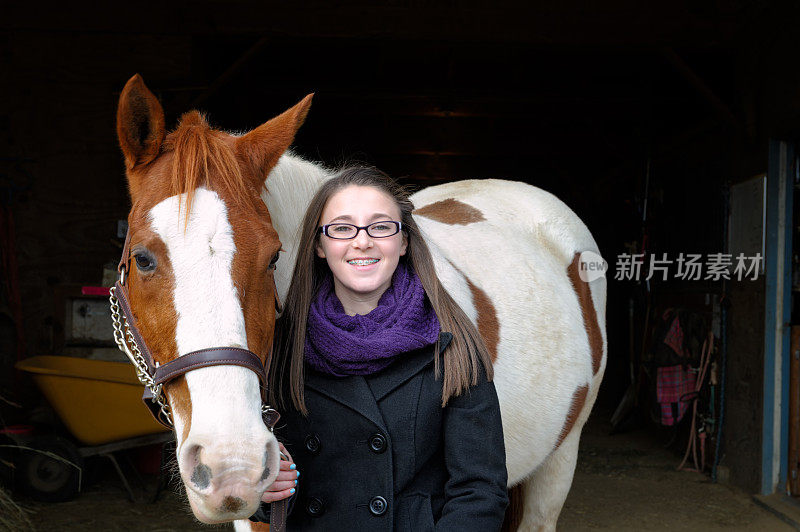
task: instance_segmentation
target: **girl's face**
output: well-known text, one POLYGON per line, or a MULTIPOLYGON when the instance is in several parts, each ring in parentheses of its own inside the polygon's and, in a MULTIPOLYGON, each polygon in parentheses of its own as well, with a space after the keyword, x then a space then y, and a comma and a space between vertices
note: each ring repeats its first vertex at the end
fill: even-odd
MULTIPOLYGON (((400 256, 406 254, 407 238, 403 232, 385 238, 373 238, 364 230, 359 230, 355 238, 348 240, 339 240, 320 234, 316 250, 319 257, 325 258, 334 278, 334 289, 346 312, 351 315, 368 313, 376 307, 381 296, 389 286, 400 256)), ((358 226, 366 226, 377 221, 401 221, 400 208, 388 194, 374 187, 351 185, 332 195, 327 202, 320 217, 319 226, 335 223, 346 223, 358 226)))

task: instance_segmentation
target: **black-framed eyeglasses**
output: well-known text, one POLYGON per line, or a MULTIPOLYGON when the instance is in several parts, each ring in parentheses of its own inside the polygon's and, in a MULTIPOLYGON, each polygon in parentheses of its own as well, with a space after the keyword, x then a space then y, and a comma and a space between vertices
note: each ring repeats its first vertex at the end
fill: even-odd
POLYGON ((358 226, 346 223, 335 223, 323 225, 319 228, 321 233, 330 238, 334 239, 345 240, 354 239, 363 228, 371 238, 384 238, 392 236, 401 231, 402 227, 402 223, 397 221, 378 221, 365 226, 358 226))

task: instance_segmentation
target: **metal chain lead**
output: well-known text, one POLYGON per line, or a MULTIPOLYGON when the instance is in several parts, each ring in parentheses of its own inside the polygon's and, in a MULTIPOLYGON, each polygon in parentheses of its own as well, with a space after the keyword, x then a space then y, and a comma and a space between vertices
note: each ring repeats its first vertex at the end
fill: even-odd
POLYGON ((155 384, 148 371, 148 366, 136 342, 126 318, 121 314, 117 298, 115 294, 116 286, 109 289, 110 295, 109 299, 114 331, 114 339, 120 350, 128 357, 135 368, 138 379, 143 385, 149 389, 154 399, 160 407, 160 411, 169 424, 174 426, 170 409, 162 392, 162 384, 155 384))

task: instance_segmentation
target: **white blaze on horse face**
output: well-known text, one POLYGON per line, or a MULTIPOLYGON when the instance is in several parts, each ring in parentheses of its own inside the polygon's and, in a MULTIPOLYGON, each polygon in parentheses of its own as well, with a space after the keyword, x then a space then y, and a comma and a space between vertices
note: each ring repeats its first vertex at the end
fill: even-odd
MULTIPOLYGON (((187 226, 185 222, 185 195, 173 196, 162 201, 150 211, 151 227, 165 243, 174 274, 174 303, 177 316, 176 341, 179 355, 206 348, 228 346, 248 348, 244 317, 232 276, 232 264, 236 248, 225 204, 215 192, 199 187, 194 193, 187 226)), ((228 365, 202 368, 188 372, 185 376, 189 390, 192 414, 190 432, 185 442, 181 441, 182 429, 189 420, 175 416, 179 463, 184 480, 191 477, 193 471, 185 471, 200 462, 211 469, 212 479, 221 481, 231 471, 247 471, 256 490, 277 474, 277 442, 262 422, 260 409, 261 399, 258 377, 252 371, 241 367, 228 365), (261 479, 264 466, 269 466, 271 474, 261 479), (202 449, 199 453, 184 449, 186 442, 193 449, 202 449), (268 449, 271 463, 265 464, 265 453, 268 449)))

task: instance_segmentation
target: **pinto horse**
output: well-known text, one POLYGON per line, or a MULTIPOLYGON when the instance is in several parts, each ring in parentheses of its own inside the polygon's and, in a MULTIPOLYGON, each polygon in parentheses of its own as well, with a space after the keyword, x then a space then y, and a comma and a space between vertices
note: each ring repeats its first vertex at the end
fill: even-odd
MULTIPOLYGON (((267 365, 275 325, 276 297, 273 267, 281 244, 260 194, 265 177, 291 143, 309 108, 310 97, 244 136, 234 136, 212 130, 197 111, 184 114, 175 132, 165 133, 163 108, 138 75, 129 80, 120 96, 117 114, 117 132, 124 158, 132 208, 128 216, 130 252, 126 284, 132 316, 156 363, 162 365, 190 353, 211 348, 227 347, 249 349, 267 365)), ((247 518, 256 511, 263 493, 278 475, 279 444, 262 419, 260 384, 257 375, 249 369, 231 364, 197 368, 165 384, 163 389, 171 414, 177 442, 177 461, 191 508, 200 522, 215 523, 247 518)))
MULTIPOLYGON (((468 180, 430 187, 413 194, 414 216, 433 255, 436 271, 446 289, 476 325, 492 356, 503 424, 512 503, 505 528, 512 530, 554 530, 572 481, 581 431, 594 403, 606 364, 605 277, 585 275, 600 257, 596 243, 582 221, 557 197, 527 184, 497 180, 468 180)), ((326 168, 286 152, 310 105, 310 98, 242 137, 211 130, 196 112, 185 114, 178 129, 164 139, 163 111, 137 75, 129 81, 121 97, 118 123, 134 207, 129 216, 138 271, 131 279, 132 302, 145 337, 165 361, 202 346, 241 345, 265 354, 273 333, 274 311, 270 308, 275 284, 279 300, 287 293, 296 256, 298 229, 311 196, 333 174, 326 168), (280 247, 285 251, 273 275, 265 264, 280 247), (249 201, 260 190, 262 206, 249 201)), ((276 443, 256 414, 260 401, 254 374, 239 368, 205 368, 178 380, 166 391, 174 414, 180 471, 195 515, 204 522, 239 519, 250 515, 277 468, 276 443), (231 485, 241 505, 231 509, 231 485), (241 478, 229 482, 243 463, 241 478)), ((251 530, 251 522, 238 520, 236 530, 251 530)))
MULTIPOLYGON (((416 209, 413 214, 430 249, 438 276, 447 290, 476 325, 493 359, 495 381, 503 422, 511 500, 504 530, 554 530, 573 478, 581 430, 594 404, 606 364, 606 338, 605 325, 606 279, 589 273, 605 266, 589 230, 571 209, 550 193, 523 183, 490 179, 461 181, 425 188, 411 197, 416 209)), ((298 229, 311 196, 332 173, 320 166, 286 153, 270 172, 262 198, 267 205, 286 254, 282 256, 275 276, 280 298, 286 295, 296 255, 298 229)))

